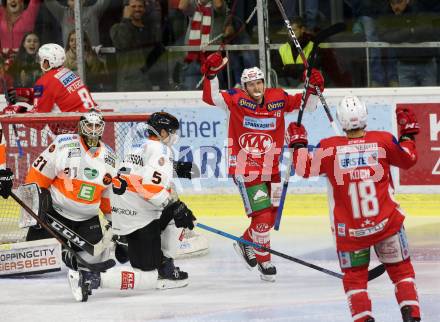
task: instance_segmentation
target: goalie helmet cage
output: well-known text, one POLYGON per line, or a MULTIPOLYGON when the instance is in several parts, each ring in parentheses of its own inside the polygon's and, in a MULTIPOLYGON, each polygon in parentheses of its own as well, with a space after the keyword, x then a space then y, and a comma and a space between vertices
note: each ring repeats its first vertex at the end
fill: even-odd
MULTIPOLYGON (((0 116, 0 135, 3 135, 6 143, 6 164, 14 174, 14 192, 19 185, 24 183, 28 170, 40 153, 50 145, 56 136, 60 134, 77 133, 78 122, 83 113, 65 113, 61 114, 47 113, 34 114, 17 114, 0 116)), ((111 147, 119 158, 123 157, 124 152, 134 143, 146 136, 146 122, 151 114, 141 113, 130 113, 102 112, 106 123, 102 141, 111 147)), ((28 229, 19 229, 20 206, 11 198, 6 199, 0 198, 0 244, 24 241, 28 229)))

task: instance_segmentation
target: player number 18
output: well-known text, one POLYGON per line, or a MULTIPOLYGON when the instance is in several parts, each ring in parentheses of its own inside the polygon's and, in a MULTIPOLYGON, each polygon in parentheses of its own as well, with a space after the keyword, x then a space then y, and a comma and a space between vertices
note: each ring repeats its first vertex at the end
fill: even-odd
POLYGON ((372 217, 378 215, 379 211, 379 205, 376 193, 374 182, 370 181, 362 181, 358 182, 350 182, 348 193, 350 197, 354 219, 359 219, 362 217, 372 217))

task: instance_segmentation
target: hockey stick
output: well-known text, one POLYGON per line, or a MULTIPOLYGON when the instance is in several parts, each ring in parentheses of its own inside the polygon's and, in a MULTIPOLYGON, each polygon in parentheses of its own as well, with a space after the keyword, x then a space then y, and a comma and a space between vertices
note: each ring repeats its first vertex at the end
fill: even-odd
MULTIPOLYGON (((56 233, 52 229, 47 223, 43 220, 29 207, 13 192, 10 193, 11 197, 35 219, 38 223, 42 227, 48 231, 54 238, 58 240, 64 249, 65 249, 75 256, 77 262, 83 266, 91 271, 98 272, 104 272, 109 269, 116 265, 116 262, 112 259, 97 263, 90 263, 86 261, 74 250, 56 233)), ((71 241, 71 239, 67 238, 65 234, 62 235, 71 241)), ((78 246, 78 243, 73 242, 78 246)))
MULTIPOLYGON (((23 157, 24 154, 22 146, 18 136, 18 132, 15 124, 12 124, 13 129, 16 143, 18 148, 18 154, 19 158, 23 157)), ((4 77, 2 80, 4 91, 5 99, 9 105, 13 105, 7 89, 7 83, 4 77)))
MULTIPOLYGON (((344 23, 337 23, 319 32, 314 39, 314 46, 311 53, 311 59, 310 63, 307 62, 303 51, 293 31, 287 18, 281 3, 277 0, 276 1, 284 20, 290 36, 302 58, 306 69, 306 75, 304 83, 304 88, 301 99, 301 103, 298 115, 297 123, 300 125, 307 100, 307 92, 311 71, 315 63, 317 55, 317 50, 321 42, 330 36, 345 30, 346 27, 344 23)), ((282 214, 287 193, 288 186, 291 174, 291 167, 293 156, 293 151, 289 151, 288 157, 285 162, 287 164, 288 168, 283 178, 283 186, 274 226, 274 230, 279 230, 282 214)), ((339 130, 332 116, 327 103, 318 86, 315 86, 315 90, 318 95, 333 129, 338 136, 340 134, 339 130)))
MULTIPOLYGON (((243 239, 233 235, 209 226, 205 225, 201 223, 197 223, 196 226, 200 228, 211 232, 225 237, 236 241, 243 244, 268 252, 272 254, 294 262, 299 264, 319 271, 334 277, 341 279, 344 278, 342 274, 332 271, 300 259, 277 251, 243 239)), ((380 276, 385 272, 385 268, 383 264, 381 264, 368 272, 368 281, 372 280, 380 276)))

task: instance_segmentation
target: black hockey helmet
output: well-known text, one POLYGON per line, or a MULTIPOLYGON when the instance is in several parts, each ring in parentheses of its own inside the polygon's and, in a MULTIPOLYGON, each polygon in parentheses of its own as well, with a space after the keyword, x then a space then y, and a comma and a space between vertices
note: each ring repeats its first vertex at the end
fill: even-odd
POLYGON ((166 112, 154 112, 150 117, 150 118, 147 123, 149 125, 152 129, 149 129, 148 130, 148 134, 151 135, 157 136, 157 134, 161 134, 160 133, 163 128, 168 133, 175 133, 179 128, 179 122, 176 117, 166 112), (156 133, 152 130, 153 128, 157 133, 156 133))

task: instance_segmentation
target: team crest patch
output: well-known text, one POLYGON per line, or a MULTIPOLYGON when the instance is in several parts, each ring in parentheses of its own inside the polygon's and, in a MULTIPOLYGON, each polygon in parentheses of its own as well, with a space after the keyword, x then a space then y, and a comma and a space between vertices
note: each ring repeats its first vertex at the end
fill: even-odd
POLYGON ((103 178, 103 183, 104 185, 108 185, 112 183, 112 176, 108 173, 106 173, 103 178))
POLYGON ((56 147, 53 143, 49 148, 48 152, 52 153, 54 151, 56 147))
POLYGON ((86 178, 91 179, 95 179, 99 174, 98 170, 89 168, 88 167, 84 169, 84 174, 86 178))
POLYGON ((285 101, 284 100, 280 100, 280 101, 271 102, 267 104, 267 109, 269 112, 277 110, 284 108, 285 101))
POLYGON ((244 98, 240 98, 238 102, 238 105, 245 108, 252 110, 256 110, 257 105, 256 103, 251 101, 244 98))

